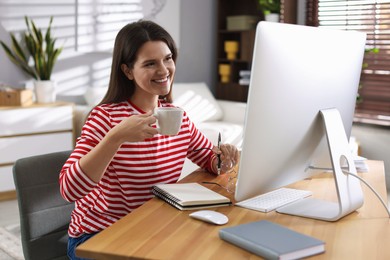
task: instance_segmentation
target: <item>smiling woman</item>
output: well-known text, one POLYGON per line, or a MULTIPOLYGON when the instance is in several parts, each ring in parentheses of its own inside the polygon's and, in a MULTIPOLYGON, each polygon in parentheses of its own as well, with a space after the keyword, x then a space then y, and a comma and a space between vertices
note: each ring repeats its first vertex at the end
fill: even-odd
POLYGON ((115 39, 109 86, 105 97, 90 113, 82 129, 74 150, 61 170, 60 177, 61 194, 67 201, 77 201, 69 228, 69 244, 68 252, 71 259, 77 259, 74 253, 75 247, 97 233, 106 228, 153 197, 151 186, 162 183, 174 183, 178 181, 186 158, 213 174, 217 173, 217 154, 221 156, 222 162, 226 158, 238 162, 238 150, 234 145, 222 144, 218 148, 200 132, 184 111, 179 124, 179 132, 175 135, 165 135, 159 132, 156 125, 157 118, 154 114, 155 108, 173 108, 172 99, 172 87, 176 66, 177 50, 175 42, 166 30, 152 21, 142 20, 123 26, 115 39))

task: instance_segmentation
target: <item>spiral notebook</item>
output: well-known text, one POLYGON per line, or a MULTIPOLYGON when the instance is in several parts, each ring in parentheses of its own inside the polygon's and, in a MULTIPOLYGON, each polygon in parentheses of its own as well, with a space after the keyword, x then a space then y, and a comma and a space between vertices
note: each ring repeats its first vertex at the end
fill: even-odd
POLYGON ((172 184, 160 184, 152 186, 152 193, 157 197, 165 201, 171 205, 181 210, 193 210, 207 208, 226 206, 233 204, 230 199, 201 185, 198 183, 174 183, 172 184))

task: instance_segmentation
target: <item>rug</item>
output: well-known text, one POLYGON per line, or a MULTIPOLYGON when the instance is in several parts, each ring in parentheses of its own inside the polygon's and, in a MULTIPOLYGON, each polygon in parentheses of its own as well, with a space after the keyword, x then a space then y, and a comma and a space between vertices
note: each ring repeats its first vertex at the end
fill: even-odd
POLYGON ((21 242, 20 237, 20 225, 18 224, 12 224, 14 225, 3 226, 5 227, 0 227, 0 259, 3 260, 24 260, 21 242))

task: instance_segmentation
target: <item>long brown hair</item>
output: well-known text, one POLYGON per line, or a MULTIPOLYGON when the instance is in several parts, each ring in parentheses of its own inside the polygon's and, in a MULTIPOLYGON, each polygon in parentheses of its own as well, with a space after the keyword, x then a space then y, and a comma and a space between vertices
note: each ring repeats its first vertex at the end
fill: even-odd
MULTIPOLYGON (((161 26, 151 21, 145 20, 139 20, 139 21, 128 24, 121 29, 118 33, 115 40, 109 85, 105 96, 99 104, 111 103, 115 103, 127 100, 132 96, 135 90, 135 85, 134 81, 128 79, 121 68, 121 64, 125 64, 132 69, 136 60, 138 51, 142 46, 145 43, 149 41, 162 41, 166 43, 172 54, 173 61, 176 63, 177 55, 177 47, 171 35, 161 26)), ((168 94, 164 96, 160 96, 161 99, 164 99, 168 102, 172 103, 172 87, 168 94)))

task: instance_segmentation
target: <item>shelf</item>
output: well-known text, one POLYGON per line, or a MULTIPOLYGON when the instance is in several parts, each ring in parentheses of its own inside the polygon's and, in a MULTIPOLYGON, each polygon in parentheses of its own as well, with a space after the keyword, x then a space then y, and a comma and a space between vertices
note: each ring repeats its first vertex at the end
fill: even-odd
MULTIPOLYGON (((217 69, 216 95, 218 99, 247 102, 248 85, 242 85, 238 84, 240 70, 250 70, 252 62, 252 58, 255 38, 256 34, 256 24, 251 24, 251 26, 244 26, 240 27, 235 24, 229 28, 246 28, 242 30, 227 30, 227 18, 232 16, 257 16, 259 21, 264 20, 263 14, 259 5, 258 0, 218 0, 217 9, 217 34, 216 57, 215 61, 217 69), (240 44, 236 59, 228 60, 224 48, 224 41, 236 41, 240 44), (230 71, 229 79, 227 83, 221 83, 221 77, 219 73, 219 64, 225 64, 229 65, 230 71)), ((281 14, 281 21, 288 23, 296 23, 297 0, 290 0, 288 1, 282 1, 281 14)), ((248 22, 244 25, 249 25, 249 20, 245 17, 248 22)))
POLYGON ((234 34, 255 32, 254 28, 253 30, 233 30, 221 29, 223 30, 219 30, 218 33, 225 34, 234 34))
POLYGON ((258 20, 263 20, 262 13, 258 7, 258 0, 242 0, 238 2, 231 0, 219 0, 218 3, 217 53, 216 62, 217 70, 218 74, 216 86, 216 93, 218 99, 237 101, 246 102, 248 91, 248 85, 241 85, 238 83, 240 78, 239 73, 240 70, 250 70, 252 59, 254 41, 256 32, 255 28, 256 24, 244 24, 241 30, 227 30, 227 18, 233 16, 249 16, 258 17, 258 20), (225 50, 224 45, 226 41, 234 41, 238 42, 238 51, 235 59, 228 59, 225 50), (219 74, 219 64, 224 64, 229 65, 230 70, 230 74, 228 77, 228 82, 224 83, 220 82, 222 77, 219 74))
POLYGON ((249 87, 248 85, 241 85, 237 83, 219 83, 218 86, 217 91, 217 95, 219 99, 229 100, 233 101, 246 102, 247 100, 248 91, 249 87))
POLYGON ((239 59, 231 60, 225 58, 225 59, 222 58, 217 60, 219 61, 217 62, 222 63, 228 63, 232 64, 237 63, 248 63, 248 60, 243 60, 239 59))
POLYGON ((14 193, 15 186, 12 177, 12 168, 14 163, 18 159, 35 155, 67 150, 72 150, 74 137, 73 122, 74 107, 73 103, 58 102, 47 104, 36 104, 20 107, 16 106, 0 107, 0 152, 2 155, 0 158, 0 200, 14 193))

